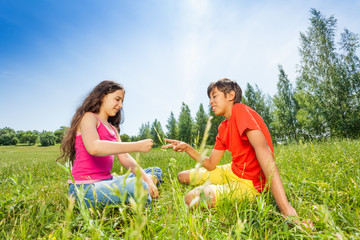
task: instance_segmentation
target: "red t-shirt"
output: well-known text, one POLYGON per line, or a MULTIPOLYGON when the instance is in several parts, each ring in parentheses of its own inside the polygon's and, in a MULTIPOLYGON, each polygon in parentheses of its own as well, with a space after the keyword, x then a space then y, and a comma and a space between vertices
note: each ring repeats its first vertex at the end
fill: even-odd
POLYGON ((270 148, 274 154, 273 146, 270 134, 261 116, 248 106, 241 103, 236 103, 232 109, 232 114, 229 119, 222 122, 219 126, 214 149, 219 150, 229 150, 232 155, 232 163, 231 167, 234 174, 241 178, 251 180, 255 188, 260 192, 265 188, 266 178, 257 159, 256 154, 245 133, 246 129, 253 130, 259 130, 263 133, 270 148))

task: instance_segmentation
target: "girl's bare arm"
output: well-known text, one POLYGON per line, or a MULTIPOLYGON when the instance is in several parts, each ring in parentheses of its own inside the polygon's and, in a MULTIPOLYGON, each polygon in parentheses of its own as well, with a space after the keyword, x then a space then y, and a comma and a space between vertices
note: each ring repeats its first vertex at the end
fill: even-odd
POLYGON ((100 140, 99 136, 97 132, 97 124, 98 120, 94 115, 90 113, 86 113, 83 117, 80 123, 79 127, 84 145, 89 154, 96 156, 106 156, 123 153, 136 152, 148 152, 151 150, 153 143, 153 139, 148 139, 136 142, 125 143, 108 141, 104 140, 100 140))

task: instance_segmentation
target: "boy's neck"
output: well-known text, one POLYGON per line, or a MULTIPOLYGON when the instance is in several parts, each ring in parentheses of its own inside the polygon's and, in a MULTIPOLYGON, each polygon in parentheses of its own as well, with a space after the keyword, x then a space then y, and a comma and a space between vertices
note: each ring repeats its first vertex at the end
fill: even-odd
POLYGON ((229 120, 232 114, 232 109, 234 105, 233 101, 232 103, 229 103, 228 107, 224 115, 223 116, 227 119, 225 120, 229 120))

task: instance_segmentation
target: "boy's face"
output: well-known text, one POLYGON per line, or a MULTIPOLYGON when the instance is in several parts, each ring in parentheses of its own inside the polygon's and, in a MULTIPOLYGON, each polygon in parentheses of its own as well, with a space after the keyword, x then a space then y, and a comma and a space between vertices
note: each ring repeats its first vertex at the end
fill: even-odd
POLYGON ((226 116, 225 117, 230 114, 231 116, 231 111, 234 101, 234 93, 233 91, 225 95, 226 94, 220 91, 216 87, 211 91, 210 96, 210 103, 213 113, 218 116, 222 115, 226 116))

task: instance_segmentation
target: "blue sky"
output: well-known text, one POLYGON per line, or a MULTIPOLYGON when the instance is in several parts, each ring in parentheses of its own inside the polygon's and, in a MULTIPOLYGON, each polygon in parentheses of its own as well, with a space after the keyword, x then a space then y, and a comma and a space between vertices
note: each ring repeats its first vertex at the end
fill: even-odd
POLYGON ((295 82, 298 61, 299 32, 305 32, 309 25, 310 9, 315 8, 327 16, 334 15, 338 22, 338 36, 345 27, 358 34, 360 33, 360 1, 309 1, 288 1, 154 0, 125 1, 65 0, 61 1, 41 0, 32 1, 22 0, 0 0, 0 110, 0 128, 10 127, 16 130, 45 130, 54 131, 61 126, 68 126, 76 109, 92 88, 102 80, 114 80, 124 84, 126 91, 124 107, 125 122, 122 126, 122 133, 137 135, 141 124, 156 119, 160 121, 164 130, 171 111, 178 117, 182 101, 189 105, 193 116, 202 102, 207 109, 208 103, 206 90, 209 83, 223 77, 235 79, 244 90, 247 83, 257 84, 266 94, 275 95, 278 76, 278 64, 282 64, 291 81, 295 82))

